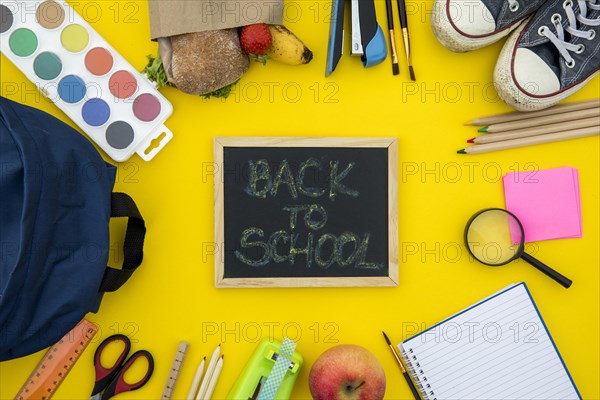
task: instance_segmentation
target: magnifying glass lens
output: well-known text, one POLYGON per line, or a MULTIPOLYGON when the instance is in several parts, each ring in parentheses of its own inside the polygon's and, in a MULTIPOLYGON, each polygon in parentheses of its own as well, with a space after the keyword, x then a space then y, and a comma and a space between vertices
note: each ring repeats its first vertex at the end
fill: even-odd
POLYGON ((489 265, 501 265, 505 264, 519 256, 520 249, 524 242, 523 232, 518 221, 513 215, 498 209, 491 209, 483 212, 477 215, 471 222, 467 230, 467 244, 472 255, 479 261, 489 265))

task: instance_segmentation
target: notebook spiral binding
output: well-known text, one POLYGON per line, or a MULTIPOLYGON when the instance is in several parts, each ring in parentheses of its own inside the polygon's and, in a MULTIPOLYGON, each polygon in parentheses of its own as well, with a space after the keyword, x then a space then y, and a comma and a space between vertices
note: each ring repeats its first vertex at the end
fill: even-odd
POLYGON ((421 395, 424 400, 438 400, 433 389, 431 387, 424 372, 421 368, 416 356, 413 352, 412 348, 409 348, 407 353, 403 348, 400 348, 400 352, 408 371, 413 379, 413 383, 414 382, 421 395))

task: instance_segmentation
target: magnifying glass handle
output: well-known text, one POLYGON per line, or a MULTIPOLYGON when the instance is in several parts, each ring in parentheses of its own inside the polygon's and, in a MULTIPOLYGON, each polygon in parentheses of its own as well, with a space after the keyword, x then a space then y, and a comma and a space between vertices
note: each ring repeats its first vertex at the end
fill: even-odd
POLYGON ((563 287, 568 288, 572 285, 572 281, 558 272, 546 265, 527 253, 523 252, 521 258, 523 259, 536 268, 562 285, 563 287))

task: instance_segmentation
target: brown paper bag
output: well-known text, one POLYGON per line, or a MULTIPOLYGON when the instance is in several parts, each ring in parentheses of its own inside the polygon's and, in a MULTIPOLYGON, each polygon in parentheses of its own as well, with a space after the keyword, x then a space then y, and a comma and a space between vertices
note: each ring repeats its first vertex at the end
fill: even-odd
POLYGON ((166 37, 188 33, 231 28, 263 22, 270 24, 281 24, 283 17, 283 0, 148 0, 150 19, 151 39, 155 40, 162 37, 166 37))
MULTIPOLYGON (((208 36, 214 37, 213 33, 208 31, 218 31, 220 37, 231 37, 226 30, 257 23, 281 24, 283 17, 283 0, 148 0, 150 20, 151 39, 159 42, 159 56, 162 62, 168 81, 187 93, 202 94, 213 91, 238 80, 248 68, 248 60, 240 60, 236 53, 230 55, 229 59, 225 54, 221 59, 219 65, 224 65, 220 73, 215 73, 215 68, 210 68, 210 73, 202 74, 203 78, 195 79, 191 75, 179 73, 180 81, 184 76, 190 85, 184 85, 178 84, 174 68, 174 55, 172 37, 186 34, 208 36), (202 80, 201 90, 196 84, 202 80), (214 74, 212 78, 208 75, 214 74)), ((206 56, 203 60, 214 59, 206 56)))

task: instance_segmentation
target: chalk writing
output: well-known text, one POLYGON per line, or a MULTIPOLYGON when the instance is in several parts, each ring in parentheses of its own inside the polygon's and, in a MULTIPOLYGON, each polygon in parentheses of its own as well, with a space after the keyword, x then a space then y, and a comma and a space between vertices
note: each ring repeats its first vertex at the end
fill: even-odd
POLYGON ((325 230, 329 217, 327 210, 323 205, 315 202, 319 198, 330 202, 330 207, 334 207, 345 198, 359 198, 359 191, 348 186, 344 181, 358 165, 354 162, 349 162, 344 165, 337 160, 331 160, 327 163, 311 157, 300 163, 295 174, 291 164, 285 159, 272 169, 267 159, 248 160, 248 183, 244 190, 248 196, 259 199, 274 198, 286 191, 293 200, 299 200, 303 197, 310 201, 306 203, 284 205, 281 210, 289 215, 288 229, 281 229, 269 234, 259 227, 255 226, 248 227, 241 232, 239 247, 233 252, 239 261, 250 267, 261 268, 271 264, 288 263, 295 266, 300 257, 304 258, 304 268, 316 267, 322 269, 334 268, 379 269, 383 267, 382 263, 367 261, 369 245, 372 236, 368 231, 361 234, 345 231, 337 235, 325 230), (306 186, 305 181, 309 170, 321 173, 326 172, 327 179, 320 183, 318 187, 306 186), (309 232, 297 232, 306 228, 309 232))
POLYGON ((322 167, 320 162, 312 157, 300 164, 297 174, 294 174, 290 165, 287 160, 282 160, 274 173, 272 173, 268 161, 264 159, 248 161, 249 167, 249 184, 245 191, 248 195, 259 198, 265 198, 269 195, 273 197, 277 196, 279 192, 279 186, 286 185, 290 196, 294 199, 298 199, 298 192, 303 195, 308 197, 317 198, 327 193, 330 200, 334 201, 338 194, 343 194, 353 197, 359 197, 359 192, 344 185, 341 181, 347 177, 355 165, 355 163, 350 163, 339 173, 339 161, 330 161, 329 166, 329 186, 328 190, 323 188, 305 187, 304 181, 307 168, 315 168, 320 171, 322 167))

